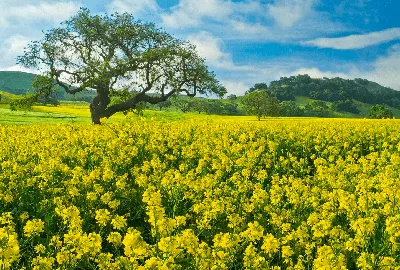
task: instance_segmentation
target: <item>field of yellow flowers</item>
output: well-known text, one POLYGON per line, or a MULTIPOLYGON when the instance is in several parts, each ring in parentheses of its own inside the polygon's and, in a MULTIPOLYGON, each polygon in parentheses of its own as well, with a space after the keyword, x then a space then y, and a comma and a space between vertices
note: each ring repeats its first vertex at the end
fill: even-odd
POLYGON ((151 120, 135 121, 129 120, 98 126, 59 125, 0 126, 0 269, 400 269, 400 122, 396 120, 371 120, 281 119, 257 122, 199 121, 156 122, 151 120))

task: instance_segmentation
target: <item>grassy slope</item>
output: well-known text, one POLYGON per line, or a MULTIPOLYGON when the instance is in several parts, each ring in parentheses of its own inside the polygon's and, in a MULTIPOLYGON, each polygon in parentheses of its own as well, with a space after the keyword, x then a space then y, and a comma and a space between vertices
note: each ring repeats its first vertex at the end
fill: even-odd
POLYGON ((19 98, 19 96, 14 94, 9 93, 4 91, 0 91, 1 98, 0 103, 1 104, 8 104, 12 101, 19 98))
POLYGON ((304 108, 306 105, 312 101, 313 101, 313 100, 307 97, 301 96, 296 96, 295 99, 296 97, 295 101, 296 105, 300 107, 300 108, 304 108))
MULTIPOLYGON (((12 71, 0 71, 0 89, 1 89, 7 92, 19 95, 25 94, 29 91, 33 91, 31 84, 33 80, 36 75, 31 73, 12 71)), ((67 94, 61 87, 56 87, 58 92, 57 96, 63 100, 89 100, 93 98, 95 94, 93 91, 88 90, 78 93, 74 95, 67 94)))
POLYGON ((0 89, 1 89, 8 92, 16 94, 25 94, 28 89, 32 89, 31 86, 32 81, 35 76, 34 74, 22 72, 10 71, 0 71, 0 89))

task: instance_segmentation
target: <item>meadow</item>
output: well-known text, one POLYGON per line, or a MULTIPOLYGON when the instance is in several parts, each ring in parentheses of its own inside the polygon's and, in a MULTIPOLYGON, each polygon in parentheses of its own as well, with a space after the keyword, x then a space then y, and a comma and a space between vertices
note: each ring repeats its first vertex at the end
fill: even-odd
MULTIPOLYGON (((400 269, 400 124, 399 120, 269 118, 259 122, 253 117, 209 117, 204 115, 149 112, 145 118, 120 115, 100 126, 85 124, 88 117, 84 109, 75 115, 78 123, 67 122, 55 124, 34 123, 29 125, 0 124, 0 269, 324 269, 400 269)), ((46 107, 35 108, 33 113, 71 115, 71 108, 61 106, 48 112, 46 107)))
MULTIPOLYGON (((72 102, 68 101, 58 106, 33 106, 31 111, 11 111, 9 108, 9 104, 0 104, 0 124, 22 125, 41 124, 91 124, 89 105, 82 102, 72 102)), ((235 116, 213 115, 208 115, 204 113, 200 114, 193 112, 184 113, 172 110, 171 111, 145 110, 143 117, 136 116, 137 121, 142 118, 151 119, 158 121, 166 122, 171 121, 190 120, 211 121, 215 120, 234 121, 256 121, 257 119, 252 116, 235 116)), ((125 119, 125 115, 121 113, 118 113, 106 121, 110 122, 108 123, 118 122, 125 119)))

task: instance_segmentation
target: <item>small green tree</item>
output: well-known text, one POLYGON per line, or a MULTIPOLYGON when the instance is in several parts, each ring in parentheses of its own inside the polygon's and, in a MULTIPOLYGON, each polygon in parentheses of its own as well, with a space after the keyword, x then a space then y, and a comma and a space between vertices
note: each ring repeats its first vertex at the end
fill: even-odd
POLYGON ((256 115, 259 121, 263 115, 266 115, 266 110, 269 103, 269 97, 267 93, 265 91, 261 90, 257 90, 247 94, 242 98, 242 103, 248 113, 251 114, 256 115))
POLYGON ((189 100, 185 98, 181 97, 176 97, 172 102, 173 106, 180 110, 184 113, 189 112, 191 109, 192 111, 192 100, 189 100))
POLYGON ((191 104, 191 110, 198 112, 200 115, 202 112, 206 112, 207 108, 207 100, 203 99, 195 99, 191 104))
POLYGON ((377 104, 379 105, 375 105, 370 109, 369 113, 369 117, 375 119, 392 118, 393 118, 393 112, 387 108, 382 105, 381 105, 377 104))
POLYGON ((208 114, 212 114, 219 115, 224 114, 224 106, 222 102, 218 100, 208 100, 206 104, 206 113, 208 114))
POLYGON ((227 103, 223 104, 224 110, 224 114, 229 115, 240 115, 240 111, 238 109, 238 105, 239 104, 231 102, 233 103, 227 103))
POLYGON ((280 115, 280 111, 281 109, 279 100, 275 97, 267 94, 268 98, 267 108, 266 106, 265 111, 265 115, 263 116, 270 116, 275 117, 280 115))
POLYGON ((48 77, 44 76, 36 76, 32 83, 32 87, 34 88, 34 92, 26 94, 24 98, 20 98, 12 101, 10 104, 10 110, 31 110, 32 106, 37 103, 46 104, 58 105, 59 103, 55 97, 56 93, 52 79, 48 77))

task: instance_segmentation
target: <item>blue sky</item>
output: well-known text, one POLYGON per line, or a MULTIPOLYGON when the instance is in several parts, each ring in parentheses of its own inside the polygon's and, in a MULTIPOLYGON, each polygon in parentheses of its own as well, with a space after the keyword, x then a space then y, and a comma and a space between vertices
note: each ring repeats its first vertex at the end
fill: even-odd
POLYGON ((22 53, 29 41, 40 39, 46 30, 57 25, 76 13, 80 7, 86 7, 96 14, 111 13, 115 11, 132 13, 136 18, 146 21, 152 21, 177 37, 188 40, 197 46, 199 54, 205 58, 210 69, 215 71, 219 80, 225 85, 230 93, 242 94, 251 86, 258 82, 269 82, 284 76, 307 74, 313 77, 365 78, 400 91, 400 21, 398 13, 400 9, 400 0, 160 0, 19 0, 1 0, 0 5, 0 70, 24 70, 16 65, 15 58, 22 53))

